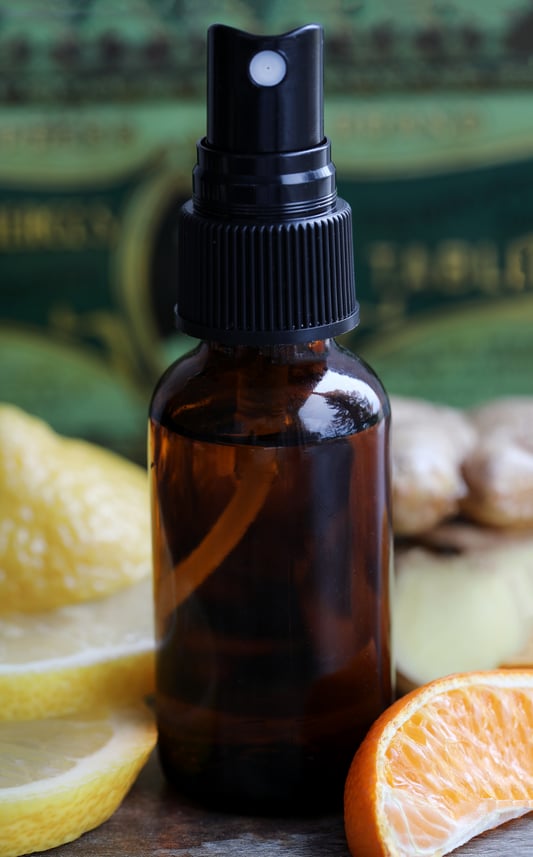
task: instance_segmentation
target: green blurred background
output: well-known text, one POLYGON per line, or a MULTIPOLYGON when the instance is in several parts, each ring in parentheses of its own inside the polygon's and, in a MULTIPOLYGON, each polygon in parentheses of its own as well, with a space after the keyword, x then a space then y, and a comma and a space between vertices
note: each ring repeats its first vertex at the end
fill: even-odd
POLYGON ((340 192, 354 210, 357 282, 362 318, 359 330, 344 340, 374 365, 390 391, 466 406, 497 396, 533 392, 533 3, 528 0, 293 0, 286 2, 183 0, 5 0, 0 3, 0 397, 45 418, 61 433, 84 436, 144 462, 147 404, 156 379, 169 362, 193 344, 172 329, 175 282, 174 227, 176 210, 189 195, 196 140, 205 130, 205 32, 210 23, 225 22, 253 32, 281 32, 312 21, 323 24, 326 36, 326 132, 331 136, 340 192))

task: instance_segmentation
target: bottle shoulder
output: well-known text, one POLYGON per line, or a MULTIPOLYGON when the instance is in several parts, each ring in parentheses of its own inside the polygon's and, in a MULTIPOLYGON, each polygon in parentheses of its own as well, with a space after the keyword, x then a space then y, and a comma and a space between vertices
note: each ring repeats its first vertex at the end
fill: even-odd
POLYGON ((390 409, 386 392, 373 370, 359 357, 335 344, 314 360, 307 354, 292 354, 272 359, 251 349, 235 358, 214 353, 205 344, 173 364, 161 378, 153 395, 150 411, 153 420, 180 434, 195 435, 221 442, 262 443, 309 443, 353 434, 389 418, 390 409))

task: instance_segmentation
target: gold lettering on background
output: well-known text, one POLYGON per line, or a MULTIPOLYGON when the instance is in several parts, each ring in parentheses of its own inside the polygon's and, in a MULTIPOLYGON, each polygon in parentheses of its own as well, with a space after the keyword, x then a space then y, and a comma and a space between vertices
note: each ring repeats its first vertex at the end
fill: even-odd
POLYGON ((430 259, 427 247, 420 243, 414 243, 407 246, 401 257, 401 270, 400 274, 409 291, 423 291, 430 275, 430 259))
POLYGON ((437 246, 435 254, 435 266, 433 270, 433 277, 448 294, 460 294, 472 277, 471 268, 471 248, 467 242, 456 240, 441 241, 437 246))
POLYGON ((519 292, 532 287, 533 235, 529 235, 526 239, 518 239, 514 241, 506 248, 505 259, 505 268, 504 273, 506 285, 509 291, 519 292))
POLYGON ((487 294, 496 294, 499 292, 501 276, 498 247, 494 244, 487 241, 483 241, 476 245, 476 249, 472 258, 472 272, 473 280, 479 287, 481 291, 487 294))
POLYGON ((35 148, 40 150, 62 146, 96 147, 102 145, 128 144, 135 140, 136 129, 130 122, 122 121, 111 123, 105 123, 95 119, 72 122, 65 119, 57 119, 46 121, 38 121, 22 126, 12 126, 6 125, 0 128, 0 149, 27 147, 35 148))
POLYGON ((478 131, 482 125, 481 114, 469 108, 459 110, 431 109, 427 111, 416 110, 407 110, 402 114, 375 108, 356 114, 344 113, 332 119, 334 126, 333 139, 344 139, 353 138, 388 139, 392 136, 410 137, 419 136, 441 139, 445 136, 453 139, 459 136, 472 134, 478 131))
POLYGON ((470 242, 460 239, 446 239, 431 245, 420 242, 401 244, 391 241, 373 241, 368 248, 368 260, 372 290, 379 301, 388 302, 395 294, 397 301, 401 294, 405 298, 412 294, 427 291, 452 296, 475 292, 487 295, 499 295, 533 290, 533 233, 516 238, 502 247, 491 241, 470 242))
POLYGON ((372 275, 373 284, 378 291, 387 287, 397 270, 397 252, 396 247, 393 243, 384 241, 374 242, 369 245, 369 262, 372 275))
POLYGON ((0 250, 7 251, 60 249, 76 250, 98 246, 112 246, 116 241, 119 226, 117 217, 103 202, 79 203, 67 203, 60 202, 47 204, 31 203, 20 205, 0 205, 0 250))

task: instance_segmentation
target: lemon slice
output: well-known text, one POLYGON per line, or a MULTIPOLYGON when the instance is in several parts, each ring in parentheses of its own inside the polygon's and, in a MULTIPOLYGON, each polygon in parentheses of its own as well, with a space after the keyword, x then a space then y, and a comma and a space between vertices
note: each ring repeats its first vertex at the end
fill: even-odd
POLYGON ((0 720, 23 720, 67 714, 93 706, 138 700, 154 689, 154 641, 151 581, 147 580, 128 587, 106 598, 36 614, 13 613, 0 617, 0 720))
POLYGON ((148 757, 155 743, 156 733, 152 713, 141 703, 134 706, 109 712, 92 712, 62 718, 16 723, 0 723, 0 857, 11 857, 51 848, 73 840, 104 822, 117 809, 148 757))
POLYGON ((10 405, 1 405, 0 410, 0 611, 4 613, 11 610, 40 611, 107 595, 150 574, 151 565, 150 526, 147 477, 144 469, 111 452, 89 443, 59 436, 43 422, 10 405))

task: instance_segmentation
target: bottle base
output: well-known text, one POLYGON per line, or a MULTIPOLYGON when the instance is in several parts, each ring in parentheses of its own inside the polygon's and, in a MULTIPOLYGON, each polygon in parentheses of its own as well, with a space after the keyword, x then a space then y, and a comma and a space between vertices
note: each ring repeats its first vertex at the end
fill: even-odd
POLYGON ((305 817, 330 814, 342 811, 344 784, 351 759, 342 764, 323 764, 317 770, 314 758, 301 759, 301 751, 291 748, 266 748, 262 751, 249 747, 217 748, 203 765, 198 765, 198 754, 188 751, 186 764, 180 747, 169 750, 167 742, 160 740, 158 747, 160 765, 169 784, 184 797, 211 810, 236 814, 266 816, 298 816, 305 817), (180 755, 180 765, 176 765, 176 754, 180 755))

